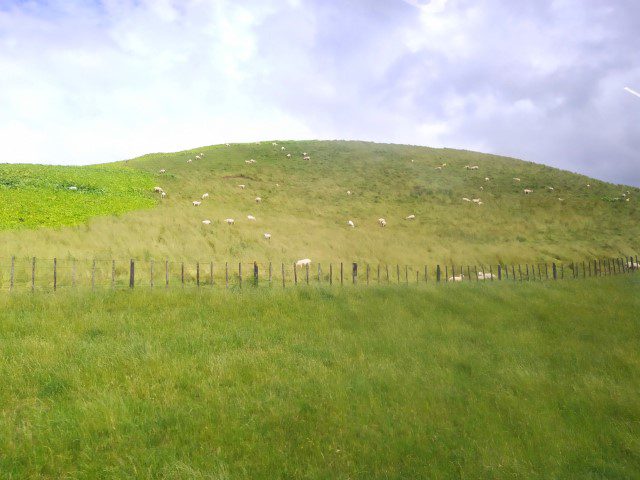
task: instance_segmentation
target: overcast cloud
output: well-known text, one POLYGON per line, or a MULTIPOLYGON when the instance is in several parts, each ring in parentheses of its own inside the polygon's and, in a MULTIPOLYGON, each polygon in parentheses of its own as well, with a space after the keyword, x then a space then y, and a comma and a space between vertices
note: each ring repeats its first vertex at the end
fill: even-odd
POLYGON ((613 181, 640 185, 640 99, 623 89, 628 86, 640 92, 640 3, 636 0, 353 0, 99 0, 80 2, 69 0, 0 0, 0 162, 26 162, 80 164, 119 160, 150 152, 178 150, 217 143, 274 139, 341 138, 470 149, 519 157, 613 181))

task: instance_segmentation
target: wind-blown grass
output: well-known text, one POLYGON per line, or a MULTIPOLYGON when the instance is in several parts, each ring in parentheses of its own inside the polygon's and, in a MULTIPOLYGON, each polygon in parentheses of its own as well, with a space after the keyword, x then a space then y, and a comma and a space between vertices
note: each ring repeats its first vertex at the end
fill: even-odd
POLYGON ((509 284, 497 283, 339 290, 310 288, 232 293, 187 290, 17 295, 0 297, 0 376, 0 471, 5 478, 634 478, 640 476, 640 371, 639 276, 549 283, 509 284))
POLYGON ((496 156, 456 150, 354 142, 279 142, 276 147, 269 143, 213 146, 184 152, 148 155, 126 162, 127 172, 144 172, 169 193, 157 208, 132 212, 116 217, 98 217, 76 227, 14 232, 0 232, 0 256, 102 258, 148 258, 210 262, 267 261, 290 263, 301 258, 310 258, 315 262, 348 261, 418 265, 440 263, 454 264, 513 263, 580 260, 595 256, 621 256, 640 251, 640 189, 607 183, 541 165, 496 156), (191 203, 207 191, 211 197, 195 209, 191 203), (463 202, 462 197, 482 198, 483 206, 463 202), (198 151, 205 153, 205 158, 188 163, 198 151), (382 216, 389 224, 381 229, 376 222, 382 216), (237 221, 231 228, 223 220, 231 216, 237 221), (480 166, 478 171, 464 170, 467 164, 480 166), (524 196, 523 188, 533 188, 534 194, 524 196), (301 160, 304 152, 310 153, 311 161, 301 160), (434 167, 443 163, 448 164, 440 172, 434 167), (202 224, 204 218, 213 221, 209 227, 202 224), (414 221, 404 220, 410 214, 417 215, 414 221), (273 234, 270 241, 263 239, 266 232, 273 234), (247 221, 249 213, 258 219, 254 222, 247 221), (349 228, 346 221, 353 220, 356 228, 349 228), (254 165, 244 163, 251 158, 257 159, 254 165), (263 199, 261 205, 254 202, 257 195, 263 199))

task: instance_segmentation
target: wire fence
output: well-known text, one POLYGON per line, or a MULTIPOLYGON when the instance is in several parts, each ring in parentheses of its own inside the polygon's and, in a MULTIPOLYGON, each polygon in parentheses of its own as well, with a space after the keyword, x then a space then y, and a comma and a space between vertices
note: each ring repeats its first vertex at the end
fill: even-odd
POLYGON ((292 264, 265 262, 179 262, 167 260, 66 259, 24 258, 0 258, 0 291, 53 291, 78 288, 102 289, 145 288, 183 288, 238 289, 253 287, 283 287, 299 285, 333 285, 340 286, 410 284, 493 281, 502 282, 519 282, 552 281, 617 275, 635 272, 639 269, 638 255, 610 258, 588 259, 584 261, 516 264, 459 265, 438 264, 421 266, 378 263, 374 264, 351 262, 292 264))

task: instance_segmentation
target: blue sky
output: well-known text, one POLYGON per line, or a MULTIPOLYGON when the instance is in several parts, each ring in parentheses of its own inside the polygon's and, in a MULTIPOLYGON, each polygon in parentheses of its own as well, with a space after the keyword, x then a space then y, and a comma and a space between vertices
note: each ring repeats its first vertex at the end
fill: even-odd
POLYGON ((640 185, 640 99, 623 90, 626 85, 640 92, 640 2, 633 0, 352 0, 337 1, 319 0, 96 0, 89 2, 62 0, 18 1, 0 0, 0 161, 78 164, 114 161, 154 151, 171 151, 218 143, 275 139, 340 138, 470 149, 513 156, 595 176, 610 181, 640 185))

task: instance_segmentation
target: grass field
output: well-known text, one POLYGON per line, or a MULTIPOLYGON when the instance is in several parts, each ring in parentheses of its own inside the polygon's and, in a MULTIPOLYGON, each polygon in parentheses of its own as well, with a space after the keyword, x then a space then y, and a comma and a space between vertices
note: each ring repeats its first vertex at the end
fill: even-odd
POLYGON ((236 293, 183 291, 28 294, 0 296, 0 477, 5 478, 266 478, 581 478, 638 478, 640 474, 640 322, 639 274, 618 277, 553 283, 505 284, 497 283, 339 290, 312 288, 236 293))
MULTIPOLYGON (((49 199, 21 187, 0 188, 0 195, 9 195, 25 211, 23 223, 30 226, 85 222, 77 226, 15 231, 17 206, 9 210, 0 226, 11 229, 0 232, 0 257, 80 258, 181 260, 223 263, 240 261, 289 262, 306 257, 318 262, 341 261, 404 263, 416 265, 443 263, 464 264, 567 261, 598 256, 619 256, 640 251, 640 189, 609 184, 552 168, 508 158, 456 150, 356 142, 281 142, 276 147, 270 142, 206 147, 184 152, 150 155, 115 164, 66 170, 64 175, 45 174, 56 178, 48 188, 61 198, 49 199), (69 179, 98 190, 83 191, 81 202, 73 205, 70 222, 65 218, 68 200, 81 197, 58 187, 69 179), (130 196, 109 195, 108 177, 91 179, 101 171, 120 172, 110 185, 127 185, 130 196), (138 192, 141 187, 152 189, 149 179, 169 194, 165 201, 138 192), (120 212, 124 209, 146 207, 158 200, 158 207, 111 216, 94 216, 120 212), (190 204, 207 191, 211 196, 198 208, 190 204), (482 199, 483 206, 462 201, 462 197, 482 199), (377 226, 379 216, 388 220, 387 228, 377 226), (206 156, 187 164, 198 151, 206 156), (231 228, 223 220, 230 217, 237 221, 231 228), (479 165, 479 170, 465 170, 464 165, 479 165), (262 238, 266 232, 273 234, 270 242, 262 238), (310 161, 301 160, 305 151, 312 157, 310 161), (201 224, 204 218, 213 221, 208 227, 201 224), (348 228, 347 220, 354 220, 356 228, 348 228), (410 214, 417 215, 414 221, 403 220, 410 214), (247 221, 248 214, 256 216, 256 222, 247 221), (255 196, 261 196, 263 202, 256 205, 255 196), (535 190, 525 197, 524 188, 535 190), (251 158, 257 159, 255 164, 244 163, 251 158), (446 163, 441 172, 434 167, 446 163)), ((2 167, 0 178, 6 178, 9 167, 2 167)), ((37 172, 52 172, 48 167, 35 167, 37 172)))
MULTIPOLYGON (((0 165, 0 230, 45 227, 56 227, 83 224, 94 216, 119 215, 129 211, 152 207, 157 203, 149 193, 154 180, 150 174, 121 165, 77 167, 33 165, 0 165)), ((29 232, 23 235, 30 237, 33 233, 29 232)))

